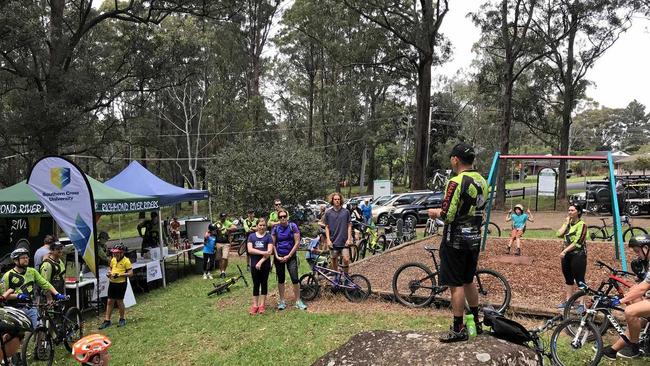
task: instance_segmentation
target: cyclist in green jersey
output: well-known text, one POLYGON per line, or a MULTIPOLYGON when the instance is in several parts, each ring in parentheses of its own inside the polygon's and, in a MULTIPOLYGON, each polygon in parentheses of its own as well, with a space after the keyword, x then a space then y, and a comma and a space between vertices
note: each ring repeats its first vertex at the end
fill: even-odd
POLYGON ((446 285, 451 289, 453 318, 453 324, 449 332, 439 339, 446 343, 468 340, 468 334, 463 322, 465 304, 466 300, 476 321, 477 332, 482 332, 481 324, 478 320, 478 294, 477 289, 473 282, 476 271, 480 249, 482 216, 488 190, 487 183, 483 177, 473 169, 475 154, 473 147, 464 143, 460 143, 454 146, 450 154, 450 161, 452 169, 456 174, 447 184, 441 209, 429 209, 429 216, 433 218, 441 218, 445 223, 442 241, 440 247, 440 270, 439 281, 441 285, 446 285))
POLYGON ((2 292, 6 294, 9 290, 13 290, 13 293, 9 293, 6 297, 10 305, 14 305, 25 313, 32 320, 32 329, 38 325, 36 308, 29 303, 34 297, 34 285, 38 285, 38 287, 44 291, 48 291, 53 295, 56 300, 65 300, 67 297, 61 294, 32 267, 28 267, 30 256, 29 250, 22 248, 18 248, 11 253, 11 259, 14 261, 15 267, 5 273, 2 278, 2 292))
MULTIPOLYGON (((282 204, 280 199, 279 198, 274 201, 274 211, 272 211, 269 215, 267 222, 269 229, 276 225, 280 223, 280 219, 278 216, 279 212, 283 209, 282 204)), ((288 216, 288 212, 285 211, 285 212, 288 216)))
MULTIPOLYGON (((64 261, 62 259, 64 245, 57 241, 50 244, 50 252, 44 259, 39 271, 43 278, 54 286, 57 291, 61 293, 65 292, 65 282, 64 278, 66 269, 64 261)), ((47 291, 45 295, 48 300, 51 300, 51 294, 47 291)))
POLYGON ((222 278, 226 278, 226 271, 228 263, 229 251, 230 251, 231 233, 237 229, 236 225, 231 220, 227 218, 227 213, 223 212, 220 215, 220 220, 214 223, 218 231, 216 250, 220 253, 220 257, 221 259, 219 265, 221 271, 220 276, 222 278))
POLYGON ((243 221, 243 226, 247 236, 251 234, 252 233, 256 232, 258 219, 256 218, 255 217, 255 213, 253 209, 248 209, 247 212, 247 216, 243 221))

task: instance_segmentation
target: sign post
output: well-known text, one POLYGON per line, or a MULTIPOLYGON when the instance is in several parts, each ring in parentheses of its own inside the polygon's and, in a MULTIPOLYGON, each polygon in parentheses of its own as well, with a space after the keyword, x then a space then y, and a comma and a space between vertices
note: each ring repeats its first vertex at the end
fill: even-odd
POLYGON ((556 209, 557 199, 557 172, 553 169, 549 168, 545 168, 540 170, 537 176, 537 185, 535 207, 535 211, 538 211, 538 202, 539 196, 549 196, 554 197, 554 210, 556 209))

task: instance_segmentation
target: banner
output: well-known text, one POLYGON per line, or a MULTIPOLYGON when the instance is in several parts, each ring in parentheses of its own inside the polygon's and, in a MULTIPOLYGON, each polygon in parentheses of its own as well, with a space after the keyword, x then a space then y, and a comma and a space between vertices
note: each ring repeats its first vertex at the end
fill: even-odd
POLYGON ((91 188, 86 176, 75 164, 64 158, 55 156, 41 158, 32 168, 27 183, 50 214, 61 228, 68 236, 92 272, 96 274, 95 261, 94 202, 91 188))

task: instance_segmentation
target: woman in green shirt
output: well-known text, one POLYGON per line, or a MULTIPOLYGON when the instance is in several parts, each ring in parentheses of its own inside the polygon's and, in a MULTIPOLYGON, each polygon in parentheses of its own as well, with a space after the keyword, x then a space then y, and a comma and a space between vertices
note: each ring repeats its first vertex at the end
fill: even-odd
POLYGON ((557 235, 564 239, 564 248, 560 254, 562 270, 565 280, 566 288, 565 300, 557 306, 563 309, 567 301, 577 290, 576 285, 585 281, 586 268, 587 260, 585 242, 586 240, 587 226, 581 218, 582 214, 582 208, 577 205, 570 205, 568 208, 568 214, 561 228, 558 230, 557 235))

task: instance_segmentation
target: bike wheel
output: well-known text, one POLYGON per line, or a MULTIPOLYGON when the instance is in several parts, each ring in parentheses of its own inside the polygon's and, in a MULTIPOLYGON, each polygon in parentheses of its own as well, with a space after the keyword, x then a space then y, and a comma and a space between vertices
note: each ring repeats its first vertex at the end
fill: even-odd
POLYGON ((435 274, 426 266, 421 263, 417 263, 413 262, 402 265, 395 273, 392 281, 393 295, 398 302, 409 307, 423 307, 429 305, 434 298, 437 285, 437 273, 435 274))
POLYGON ((365 239, 363 239, 359 242, 358 247, 358 256, 362 259, 364 259, 366 254, 367 246, 367 240, 365 239))
POLYGON ((300 298, 306 301, 310 301, 314 299, 318 296, 320 290, 320 286, 313 273, 307 273, 300 277, 300 298))
POLYGON ((344 295, 349 301, 354 302, 360 302, 366 300, 370 296, 371 292, 371 285, 369 281, 365 276, 358 274, 354 274, 349 277, 349 281, 347 285, 353 286, 353 288, 344 288, 344 295))
POLYGON ((501 231, 500 227, 496 224, 492 222, 489 222, 488 227, 488 235, 491 236, 495 236, 500 237, 501 235, 501 231))
POLYGON ((608 239, 604 230, 601 227, 592 225, 587 227, 588 231, 587 235, 588 237, 591 241, 600 240, 606 240, 608 239))
POLYGON ((434 235, 434 228, 435 226, 432 220, 429 219, 426 224, 424 235, 425 237, 434 235))
POLYGON ((475 280, 479 297, 479 307, 491 306, 500 313, 505 313, 511 301, 511 289, 509 284, 505 277, 498 272, 488 269, 480 269, 476 271, 475 280))
POLYGON ((27 336, 23 342, 21 350, 22 361, 24 365, 45 365, 49 366, 53 364, 54 354, 54 345, 50 333, 46 327, 37 327, 34 331, 27 336))
MULTIPOLYGON (((380 248, 381 251, 384 251, 388 249, 387 247, 387 243, 386 236, 384 235, 379 235, 377 239, 376 248, 380 248)), ((375 250, 373 250, 373 255, 375 252, 375 250)))
POLYGON ((645 229, 638 227, 632 227, 632 226, 623 232, 623 238, 624 242, 628 242, 628 240, 635 236, 644 234, 648 234, 648 233, 645 229))
POLYGON ((68 352, 72 352, 72 347, 74 343, 83 337, 83 333, 84 327, 83 319, 81 313, 79 309, 75 307, 71 307, 66 311, 65 316, 63 320, 63 328, 65 332, 63 340, 64 341, 64 345, 68 352))
MULTIPOLYGON (((591 297, 586 295, 584 291, 580 290, 575 293, 567 300, 566 305, 563 311, 563 320, 574 319, 578 319, 582 317, 585 310, 591 308, 593 301, 591 297)), ((603 335, 606 331, 609 325, 609 324, 606 318, 606 313, 604 311, 589 319, 596 327, 599 331, 599 334, 603 335)), ((571 323, 566 329, 569 336, 573 336, 576 334, 576 330, 571 323)), ((588 339, 588 341, 595 341, 593 336, 588 339)))
POLYGON ((554 361, 559 365, 587 365, 594 366, 598 364, 602 356, 603 348, 603 343, 602 338, 595 325, 588 320, 582 325, 582 319, 568 319, 561 323, 554 331, 551 337, 550 343, 551 353, 554 361), (570 336, 566 334, 569 327, 573 327, 576 332, 574 336, 570 336), (587 340, 591 337, 595 338, 593 342, 587 340))
POLYGON ((245 255, 247 251, 247 243, 245 240, 241 242, 238 249, 238 255, 241 256, 245 255))
POLYGON ((356 244, 352 244, 347 248, 349 248, 350 258, 350 262, 352 263, 356 261, 359 257, 359 250, 357 245, 356 244))

